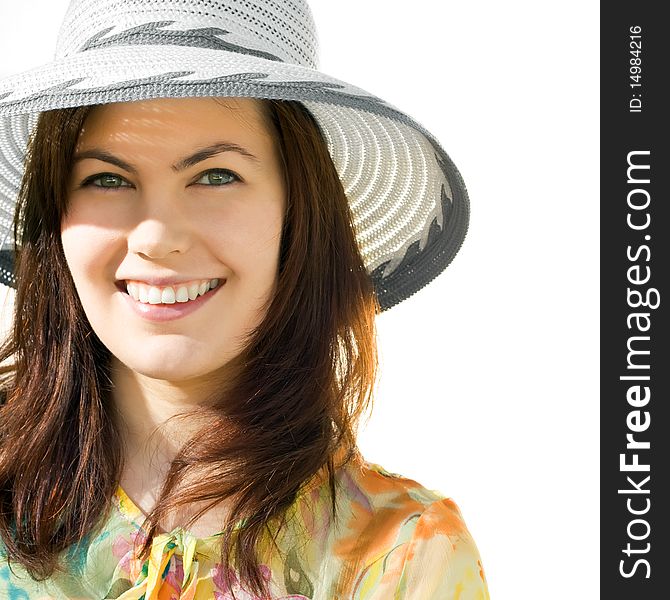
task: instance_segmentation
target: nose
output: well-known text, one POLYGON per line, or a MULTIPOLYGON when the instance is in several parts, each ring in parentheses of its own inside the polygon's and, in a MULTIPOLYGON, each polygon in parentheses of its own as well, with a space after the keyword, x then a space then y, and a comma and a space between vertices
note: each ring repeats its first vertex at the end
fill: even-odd
POLYGON ((153 207, 147 209, 141 218, 129 232, 127 236, 128 252, 143 255, 149 258, 158 259, 165 257, 175 252, 183 253, 187 251, 192 241, 192 237, 184 217, 172 203, 166 201, 158 208, 154 202, 153 207))

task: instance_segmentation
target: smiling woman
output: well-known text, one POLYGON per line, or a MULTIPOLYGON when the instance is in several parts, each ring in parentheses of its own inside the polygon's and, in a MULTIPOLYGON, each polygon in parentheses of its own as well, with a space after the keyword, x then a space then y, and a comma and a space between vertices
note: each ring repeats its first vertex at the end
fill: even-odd
POLYGON ((302 0, 259 3, 286 31, 268 43, 268 27, 254 28, 260 18, 251 3, 220 2, 220 14, 193 18, 197 0, 171 0, 169 11, 142 0, 114 0, 118 31, 108 35, 105 0, 75 0, 66 18, 61 59, 45 81, 0 80, 0 174, 8 174, 0 200, 13 210, 13 268, 3 276, 16 290, 13 326, 0 351, 0 390, 0 556, 0 594, 27 598, 212 599, 485 599, 489 596, 478 550, 452 499, 363 459, 356 444, 357 423, 370 404, 377 371, 375 316, 418 291, 449 264, 465 236, 469 202, 460 175, 438 143, 409 117, 376 98, 316 71, 311 15, 302 0), (169 15, 176 28, 162 30, 169 15), (175 72, 190 76, 175 82, 175 72))
MULTIPOLYGON (((209 375, 220 370, 243 350, 246 335, 260 324, 276 286, 286 195, 281 157, 265 106, 256 99, 228 99, 225 103, 208 98, 176 98, 112 104, 93 108, 86 118, 76 145, 61 236, 64 254, 86 316, 99 338, 121 364, 151 380, 187 381, 197 377, 208 377, 210 392, 215 389, 209 375), (210 291, 192 302, 175 303, 180 283, 216 280, 222 284, 210 291), (135 282, 147 297, 144 303, 118 291, 117 281, 135 282), (155 300, 176 296, 169 305, 155 300), (223 132, 227 139, 222 147, 218 139, 223 132)), ((138 404, 133 398, 126 398, 130 406, 138 404)), ((202 397, 193 397, 191 403, 201 402, 202 397)))

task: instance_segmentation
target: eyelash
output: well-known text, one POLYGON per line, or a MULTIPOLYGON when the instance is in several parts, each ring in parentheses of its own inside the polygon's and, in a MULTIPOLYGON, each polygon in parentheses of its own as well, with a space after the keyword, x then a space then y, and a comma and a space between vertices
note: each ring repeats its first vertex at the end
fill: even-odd
MULTIPOLYGON (((106 172, 104 173, 98 173, 87 178, 82 182, 81 187, 93 187, 105 192, 131 187, 128 185, 122 185, 110 187, 99 185, 94 185, 93 182, 107 176, 117 178, 128 183, 124 178, 117 174, 106 172)), ((197 177, 196 181, 200 180, 209 173, 221 173, 233 177, 232 181, 218 185, 214 184, 195 184, 198 185, 203 185, 206 187, 225 187, 233 183, 241 181, 241 178, 233 172, 227 169, 211 169, 202 173, 197 177)))

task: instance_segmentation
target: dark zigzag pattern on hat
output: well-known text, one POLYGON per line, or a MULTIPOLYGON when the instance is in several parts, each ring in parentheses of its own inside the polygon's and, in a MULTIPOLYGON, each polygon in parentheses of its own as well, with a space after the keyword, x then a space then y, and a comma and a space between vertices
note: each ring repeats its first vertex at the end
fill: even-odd
POLYGON ((84 89, 68 90, 71 86, 79 84, 87 78, 68 80, 20 99, 4 103, 1 100, 14 92, 7 92, 0 97, 0 108, 20 107, 22 112, 32 112, 46 110, 45 105, 48 100, 48 110, 81 105, 149 99, 152 95, 133 93, 136 88, 150 89, 152 85, 159 94, 166 92, 179 94, 180 89, 189 90, 185 97, 193 97, 193 90, 201 87, 207 92, 201 96, 225 96, 254 97, 300 101, 305 100, 324 101, 393 118, 417 128, 415 123, 377 97, 357 95, 339 91, 345 87, 340 84, 317 81, 262 82, 270 75, 266 73, 239 73, 198 80, 174 81, 179 78, 191 75, 196 71, 176 71, 84 89), (111 94, 118 91, 127 92, 121 95, 111 94))
MULTIPOLYGON (((31 95, 16 101, 1 104, 7 107, 17 105, 21 106, 25 104, 29 105, 34 102, 36 111, 44 110, 39 101, 47 98, 56 99, 55 103, 48 108, 50 109, 92 104, 81 99, 81 97, 102 92, 106 94, 120 90, 131 90, 137 87, 149 86, 155 84, 160 84, 173 79, 192 75, 195 71, 178 71, 150 76, 134 80, 129 80, 108 85, 75 90, 68 90, 69 87, 76 85, 86 80, 88 78, 80 78, 69 80, 39 91, 31 95), (79 103, 73 104, 68 101, 78 99, 79 103), (64 98, 63 102, 57 101, 64 98), (65 92, 63 95, 58 92, 65 92)), ((262 73, 241 73, 203 80, 195 80, 181 83, 187 84, 219 83, 223 84, 232 83, 242 83, 260 78, 265 78, 269 75, 262 73)), ((133 97, 127 98, 96 98, 95 104, 102 103, 140 99, 133 97)), ((14 92, 11 91, 0 96, 0 101, 14 92)), ((32 107, 28 106, 28 112, 32 112, 32 107)), ((181 82, 174 81, 173 85, 181 82)))
POLYGON ((182 30, 160 30, 160 28, 173 24, 177 21, 158 21, 141 25, 110 36, 104 39, 100 39, 113 29, 113 26, 100 31, 88 39, 77 52, 83 52, 93 49, 130 45, 168 45, 196 47, 227 51, 249 55, 278 62, 285 62, 281 59, 270 53, 241 46, 225 41, 216 36, 230 35, 230 32, 216 27, 211 27, 182 30))
POLYGON ((392 272, 385 276, 384 272, 390 261, 385 261, 370 273, 382 311, 386 311, 419 291, 444 271, 449 265, 460 249, 467 233, 469 221, 469 199, 462 177, 454 164, 444 152, 436 149, 435 158, 447 181, 452 182, 454 199, 449 198, 443 183, 441 187, 441 203, 444 227, 440 227, 436 217, 430 224, 426 243, 423 249, 420 248, 420 240, 414 241, 407 249, 402 260, 392 272))

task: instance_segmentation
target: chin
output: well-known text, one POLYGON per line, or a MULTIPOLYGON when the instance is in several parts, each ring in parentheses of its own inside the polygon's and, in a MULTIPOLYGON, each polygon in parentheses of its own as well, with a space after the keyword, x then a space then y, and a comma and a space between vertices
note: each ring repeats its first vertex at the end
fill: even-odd
POLYGON ((176 381, 188 379, 199 376, 203 373, 203 360, 198 358, 198 353, 178 352, 171 352, 167 351, 142 356, 131 356, 117 355, 119 360, 126 368, 146 377, 153 379, 176 381))

